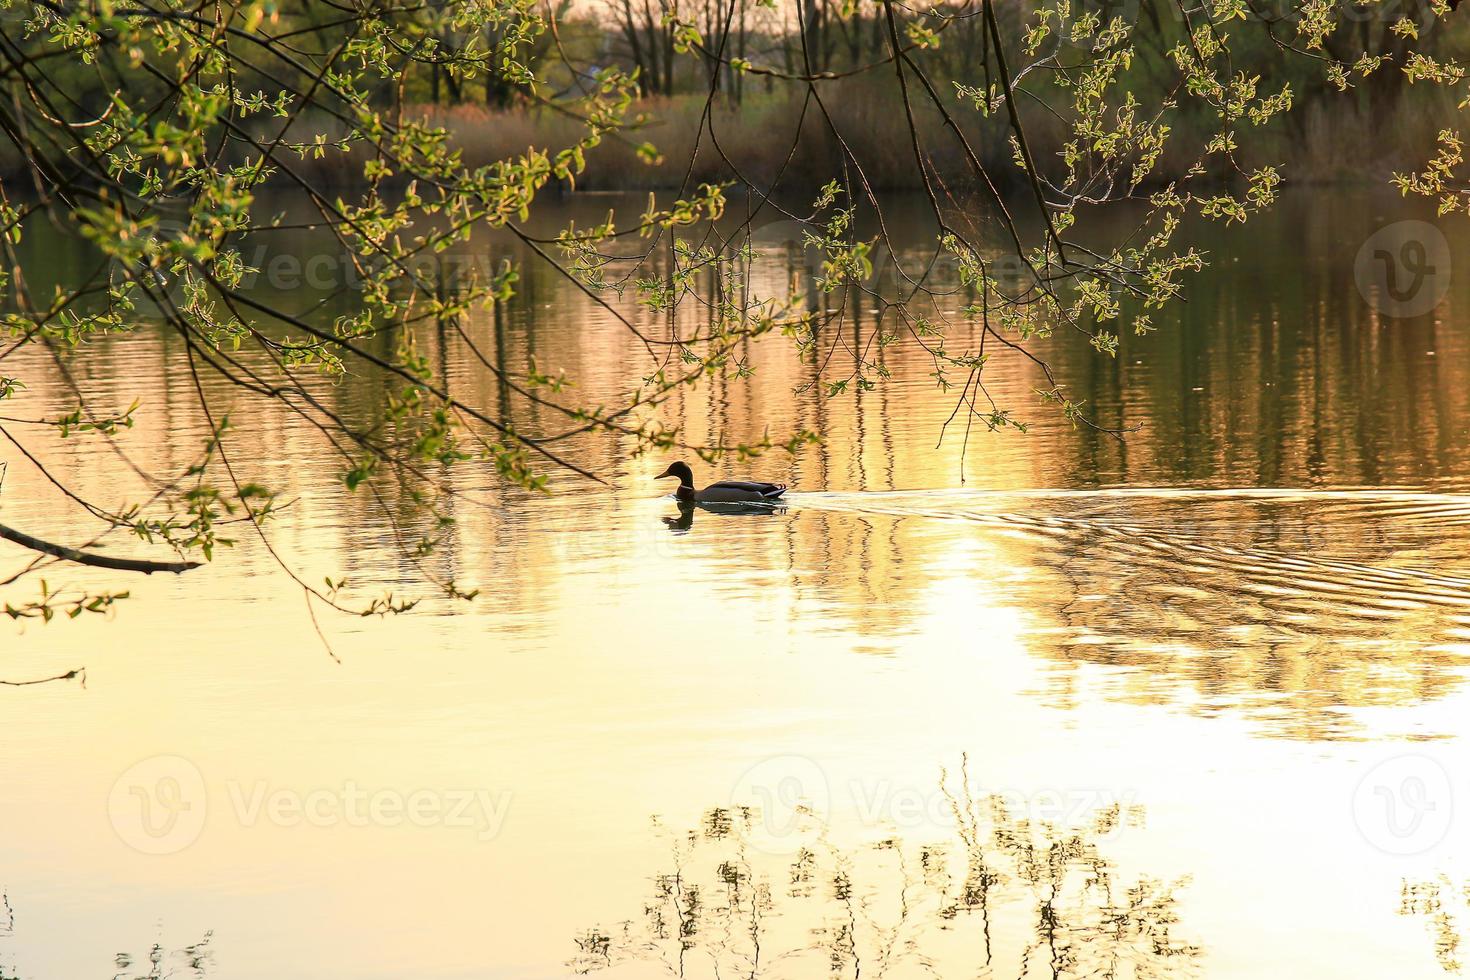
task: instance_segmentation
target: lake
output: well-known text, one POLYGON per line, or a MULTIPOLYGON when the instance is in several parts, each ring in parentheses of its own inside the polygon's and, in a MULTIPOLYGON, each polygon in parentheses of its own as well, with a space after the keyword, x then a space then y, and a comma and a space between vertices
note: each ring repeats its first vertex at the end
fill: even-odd
MULTIPOLYGON (((237 406, 225 447, 242 473, 286 491, 270 543, 305 582, 345 576, 358 596, 430 597, 405 616, 357 618, 308 607, 301 588, 247 530, 209 566, 176 578, 49 568, 48 586, 130 589, 110 616, 5 626, 5 680, 85 669, 85 681, 0 689, 8 725, 0 829, 0 967, 23 977, 106 976, 120 952, 143 974, 155 942, 173 967, 208 956, 210 977, 252 977, 873 976, 1437 977, 1458 970, 1470 806, 1470 275, 1442 269, 1447 292, 1432 312, 1392 319, 1354 264, 1379 227, 1419 215, 1397 197, 1336 190, 1298 194, 1244 227, 1198 230, 1212 263, 1151 335, 1124 337, 1115 359, 1063 334, 1033 345, 1109 434, 1067 422, 1033 394, 1045 381, 1035 364, 998 355, 986 368, 988 393, 1030 425, 1027 433, 966 431, 923 348, 905 340, 880 352, 891 381, 830 394, 788 337, 768 335, 739 352, 747 369, 680 392, 658 411, 697 442, 817 432, 820 444, 694 470, 790 483, 783 509, 737 514, 680 509, 656 476, 670 460, 632 454, 632 440, 592 434, 558 444, 607 483, 555 472, 547 495, 503 488, 492 469, 454 468, 453 533, 424 571, 482 590, 471 604, 435 598, 382 519, 402 498, 340 489, 342 462, 315 432, 205 374, 210 396, 237 406)), ((199 454, 208 431, 179 338, 147 327, 54 362, 35 351, 5 367, 30 385, 5 414, 31 418, 74 409, 68 376, 99 405, 142 406, 116 444, 146 472, 177 474, 199 454)), ((609 313, 553 271, 524 264, 517 299, 462 326, 507 371, 566 371, 568 402, 613 404, 651 371, 650 354, 609 313)), ((141 498, 145 484, 104 439, 51 437, 5 422, 59 482, 109 504, 141 498)), ((0 519, 48 540, 81 543, 80 512, 7 441, 0 519)), ((293 309, 352 308, 336 257, 305 232, 298 250, 260 283, 293 309)), ((428 331, 420 348, 457 397, 494 410, 511 399, 453 333, 428 331)), ((766 231, 752 289, 801 292, 811 265, 781 226, 766 231)), ((897 208, 900 265, 920 264, 933 239, 918 201, 897 208)), ((25 244, 61 277, 88 258, 38 222, 25 244)), ((645 203, 585 195, 547 206, 545 228, 645 203)), ((386 387, 346 382, 323 395, 349 417, 380 408, 386 387)), ((850 359, 875 327, 861 303, 820 356, 850 359)), ((528 260, 519 246, 495 238, 472 261, 528 260)), ((1470 231, 1446 224, 1452 255, 1470 254, 1470 231)), ((530 409, 524 431, 553 432, 555 417, 530 409)), ((8 587, 5 600, 31 598, 35 580, 8 587)))

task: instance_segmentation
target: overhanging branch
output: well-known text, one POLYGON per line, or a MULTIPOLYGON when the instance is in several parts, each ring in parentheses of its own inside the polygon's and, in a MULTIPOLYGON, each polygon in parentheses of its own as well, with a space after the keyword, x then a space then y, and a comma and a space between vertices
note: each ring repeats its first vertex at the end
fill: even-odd
POLYGON ((55 676, 19 681, 0 679, 0 685, 15 687, 29 686, 75 679, 80 679, 85 687, 86 673, 85 668, 75 668, 55 676))
POLYGON ((97 567, 151 574, 155 572, 169 572, 177 574, 200 566, 203 563, 190 561, 162 562, 105 556, 47 542, 0 524, 0 537, 32 550, 71 562, 97 567))

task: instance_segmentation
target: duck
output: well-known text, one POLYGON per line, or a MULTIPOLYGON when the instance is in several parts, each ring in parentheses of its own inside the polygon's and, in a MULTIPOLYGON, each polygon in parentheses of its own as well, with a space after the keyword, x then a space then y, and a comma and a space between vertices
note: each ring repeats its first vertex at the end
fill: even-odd
POLYGON ((674 495, 680 502, 701 503, 772 503, 779 499, 787 490, 786 484, 740 481, 722 481, 714 483, 701 490, 695 490, 692 470, 684 461, 677 461, 669 465, 656 479, 677 477, 680 481, 674 495))

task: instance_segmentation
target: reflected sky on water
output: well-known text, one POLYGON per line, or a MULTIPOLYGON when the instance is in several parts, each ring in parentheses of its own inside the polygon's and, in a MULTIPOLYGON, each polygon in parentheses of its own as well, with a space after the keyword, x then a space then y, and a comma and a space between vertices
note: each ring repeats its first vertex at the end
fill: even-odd
MULTIPOLYGON (((1086 828, 1115 803, 1148 815, 1114 828, 1102 848, 1115 883, 1169 882, 1172 931, 1194 951, 1149 968, 1214 976, 1442 976, 1442 961, 1419 916, 1399 914, 1403 882, 1464 877, 1466 680, 1470 608, 1470 277, 1457 278, 1433 315, 1400 321, 1378 318, 1353 280, 1356 248, 1402 204, 1369 197, 1324 211, 1313 196, 1236 230, 1202 229, 1214 265, 1190 283, 1187 303, 1109 360, 1070 336, 1039 344, 1070 393, 1126 439, 1071 425, 1037 404, 1038 368, 998 357, 988 369, 990 394, 1033 425, 1027 434, 943 429, 956 395, 935 388, 923 349, 901 341, 881 353, 895 379, 872 390, 827 395, 786 337, 768 336, 741 351, 752 375, 709 380, 661 409, 699 442, 815 430, 822 444, 721 470, 792 485, 784 510, 749 514, 681 510, 653 478, 667 464, 602 435, 567 444, 608 486, 556 475, 550 496, 501 489, 492 473, 457 467, 454 538, 428 561, 431 572, 483 590, 469 606, 430 599, 411 615, 382 621, 318 615, 325 646, 297 588, 252 538, 185 579, 141 579, 111 620, 8 627, 6 676, 39 676, 85 665, 88 683, 1 691, 10 724, 0 883, 17 911, 15 935, 0 939, 0 961, 28 976, 101 975, 119 950, 187 946, 212 929, 215 976, 553 977, 585 966, 587 930, 636 919, 670 861, 670 835, 743 807, 808 800, 834 862, 890 840, 912 860, 958 831, 940 780, 965 758, 980 801, 1000 793, 1037 821, 1086 828), (141 853, 111 801, 120 777, 157 756, 182 759, 203 788, 198 832, 175 853, 141 853), (446 803, 434 819, 355 818, 356 794, 446 803), (270 809, 273 797, 317 800, 317 819, 270 809), (1419 813, 1400 791, 1415 779, 1442 808, 1419 813)), ((234 465, 292 497, 272 541, 307 581, 345 576, 359 595, 425 592, 370 497, 333 489, 342 466, 313 431, 255 407, 224 382, 205 377, 212 396, 235 406, 234 465)), ((576 403, 614 402, 647 372, 648 353, 613 318, 552 273, 526 266, 516 302, 464 324, 477 347, 511 372, 566 370, 576 403)), ((150 470, 178 472, 198 453, 206 431, 178 338, 150 330, 99 340, 65 366, 96 404, 143 405, 119 444, 150 470)), ((47 443, 23 432, 58 480, 112 502, 140 495, 136 480, 98 439, 47 443)), ((7 446, 3 519, 47 539, 75 540, 78 514, 7 446)), ((493 409, 510 399, 454 335, 429 332, 421 342, 457 397, 493 409)), ((6 410, 27 417, 71 408, 56 365, 36 357, 17 370, 31 387, 6 410)), ((755 288, 800 288, 807 266, 796 248, 763 250, 755 288)), ((991 924, 998 950, 1027 950, 1037 910, 1020 902, 991 924)), ((352 383, 324 391, 343 414, 366 418, 391 391, 352 383)), ((307 282, 274 283, 296 309, 349 302, 307 282)), ((783 880, 792 856, 759 851, 739 881, 783 880)), ((902 261, 919 261, 930 231, 914 215, 898 223, 902 261)), ((546 219, 599 218, 616 199, 580 198, 546 219)), ((52 250, 58 275, 80 260, 38 229, 27 247, 52 250)), ((875 328, 860 304, 843 323, 845 345, 875 328)), ((831 866, 811 902, 830 931, 831 866)), ((964 964, 950 937, 912 953, 964 964)), ((952 867, 929 912, 942 910, 966 876, 952 867)), ((118 582, 55 569, 52 586, 118 582)), ((555 419, 531 410, 525 431, 550 432, 555 419)), ((525 257, 495 242, 488 261, 525 257)), ((1470 239, 1448 228, 1456 255, 1470 239)))

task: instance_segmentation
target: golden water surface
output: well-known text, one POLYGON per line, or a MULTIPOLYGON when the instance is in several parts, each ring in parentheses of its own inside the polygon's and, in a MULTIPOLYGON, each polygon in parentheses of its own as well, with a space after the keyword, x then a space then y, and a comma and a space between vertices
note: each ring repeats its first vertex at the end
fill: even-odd
MULTIPOLYGON (((916 344, 884 350, 892 382, 828 396, 787 338, 767 337, 742 352, 753 374, 702 383, 662 408, 695 442, 814 430, 823 441, 791 457, 780 451, 718 473, 789 482, 787 506, 772 513, 683 512, 652 477, 667 464, 604 436, 563 447, 608 485, 559 474, 547 496, 502 489, 493 473, 457 467, 456 531, 430 568, 482 592, 468 605, 430 598, 407 616, 355 619, 315 608, 250 533, 195 573, 139 580, 52 566, 48 586, 130 589, 111 616, 4 626, 2 679, 22 680, 85 667, 85 681, 0 689, 6 724, 0 827, 0 968, 23 977, 108 976, 120 951, 143 973, 155 942, 175 969, 207 937, 208 975, 221 977, 920 976, 1436 977, 1459 969, 1458 923, 1466 918, 1470 618, 1470 273, 1429 316, 1399 321, 1378 316, 1352 276, 1357 246, 1403 205, 1370 198, 1327 212, 1298 201, 1240 232, 1202 231, 1214 265, 1192 282, 1187 305, 1111 359, 1060 336, 1038 347, 1103 425, 1140 428, 1122 440, 1068 424, 1036 403, 1036 368, 999 357, 988 367, 991 394, 1033 425, 1027 434, 942 429, 955 404, 916 344)), ((427 595, 368 494, 337 489, 342 464, 314 433, 205 376, 212 398, 237 407, 226 446, 236 466, 294 500, 272 528, 272 547, 307 582, 345 576, 359 594, 427 595)), ((97 405, 143 405, 116 445, 147 470, 177 473, 197 454, 207 430, 178 339, 145 330, 96 342, 59 364, 37 354, 5 368, 30 386, 4 408, 15 419, 69 410, 66 371, 97 405)), ((509 370, 566 370, 578 403, 612 402, 650 370, 638 341, 564 280, 527 266, 516 303, 465 328, 509 370)), ((141 496, 137 477, 100 438, 55 439, 6 423, 60 483, 110 505, 141 496)), ((46 539, 80 543, 94 528, 8 441, 0 520, 46 539)), ((426 352, 461 399, 493 409, 508 397, 455 338, 429 334, 426 352)), ((390 392, 351 381, 330 391, 340 410, 365 414, 390 392)), ((800 255, 769 256, 763 285, 801 280, 800 255)), ((80 259, 37 234, 60 272, 80 259)), ((31 599, 39 583, 27 578, 0 598, 31 599)), ((28 556, 5 544, 0 579, 28 556)), ((284 299, 305 308, 320 298, 286 285, 284 299)), ((1447 228, 1457 256, 1470 236, 1447 228)))

